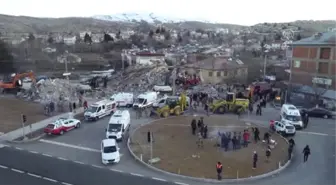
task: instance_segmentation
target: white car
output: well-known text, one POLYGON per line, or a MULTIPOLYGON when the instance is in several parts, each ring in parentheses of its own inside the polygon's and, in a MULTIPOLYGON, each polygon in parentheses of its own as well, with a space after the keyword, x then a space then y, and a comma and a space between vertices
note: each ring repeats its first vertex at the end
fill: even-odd
POLYGON ((284 122, 279 121, 275 121, 274 124, 276 132, 280 133, 280 134, 285 136, 286 135, 295 135, 296 131, 295 126, 292 125, 292 124, 284 122))
POLYGON ((104 165, 118 163, 120 162, 120 157, 121 157, 119 152, 120 148, 119 148, 117 143, 115 139, 104 139, 101 144, 101 152, 102 162, 104 165))
POLYGON ((60 118, 55 121, 49 124, 44 128, 44 132, 49 135, 53 135, 51 134, 58 135, 63 135, 64 133, 69 131, 75 128, 79 128, 81 125, 81 121, 77 119, 60 118))

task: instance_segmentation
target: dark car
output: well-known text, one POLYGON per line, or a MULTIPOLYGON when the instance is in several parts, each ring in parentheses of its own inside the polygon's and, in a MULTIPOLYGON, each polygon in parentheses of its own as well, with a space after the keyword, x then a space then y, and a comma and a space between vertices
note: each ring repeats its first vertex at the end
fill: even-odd
POLYGON ((312 109, 307 109, 300 111, 303 113, 308 113, 308 116, 310 117, 314 117, 327 118, 325 119, 329 118, 332 118, 333 116, 332 112, 326 109, 320 108, 310 108, 312 109))

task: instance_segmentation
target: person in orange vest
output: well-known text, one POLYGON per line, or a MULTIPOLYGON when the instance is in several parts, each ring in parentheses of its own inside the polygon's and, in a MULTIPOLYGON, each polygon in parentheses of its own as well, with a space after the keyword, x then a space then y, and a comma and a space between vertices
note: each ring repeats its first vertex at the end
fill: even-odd
POLYGON ((222 172, 222 166, 221 162, 217 162, 216 167, 217 174, 218 180, 221 180, 222 178, 221 174, 222 172))

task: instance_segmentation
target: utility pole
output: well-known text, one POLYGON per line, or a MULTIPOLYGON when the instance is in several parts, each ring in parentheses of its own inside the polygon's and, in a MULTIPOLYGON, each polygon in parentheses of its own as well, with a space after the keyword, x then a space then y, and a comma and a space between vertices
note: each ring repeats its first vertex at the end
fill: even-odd
POLYGON ((264 64, 263 68, 264 66, 263 73, 263 78, 264 80, 266 76, 266 72, 267 58, 267 54, 266 53, 267 49, 264 53, 265 57, 264 58, 264 64))
POLYGON ((151 132, 150 135, 151 139, 150 140, 150 161, 152 164, 153 154, 153 132, 151 132))
POLYGON ((173 90, 172 88, 173 92, 173 97, 175 95, 176 91, 176 84, 175 80, 176 82, 177 70, 177 59, 175 58, 174 64, 173 67, 174 65, 172 73, 173 77, 173 90))

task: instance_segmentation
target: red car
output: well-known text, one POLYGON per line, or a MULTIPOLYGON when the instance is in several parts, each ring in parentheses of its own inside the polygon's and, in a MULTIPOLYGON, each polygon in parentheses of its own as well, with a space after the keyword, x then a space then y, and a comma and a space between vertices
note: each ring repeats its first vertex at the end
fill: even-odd
POLYGON ((45 133, 49 135, 63 135, 64 133, 69 131, 75 128, 80 128, 81 124, 80 120, 74 119, 61 118, 57 120, 50 124, 48 124, 44 130, 45 133))

